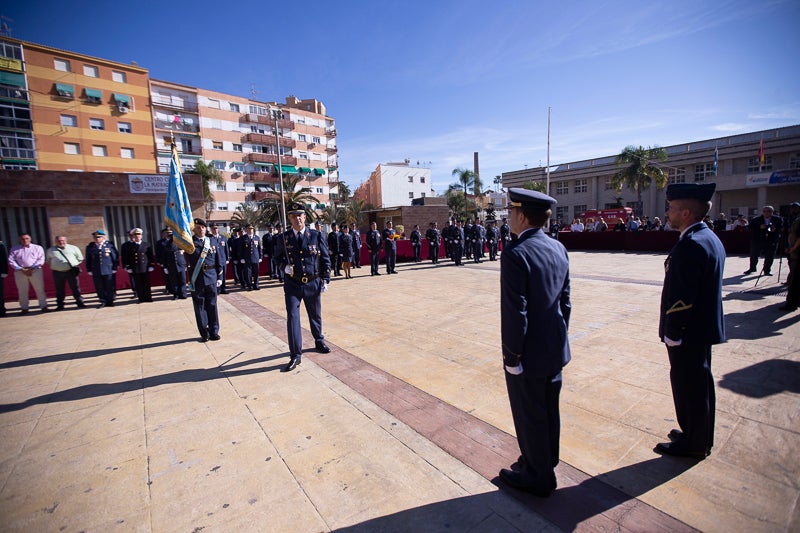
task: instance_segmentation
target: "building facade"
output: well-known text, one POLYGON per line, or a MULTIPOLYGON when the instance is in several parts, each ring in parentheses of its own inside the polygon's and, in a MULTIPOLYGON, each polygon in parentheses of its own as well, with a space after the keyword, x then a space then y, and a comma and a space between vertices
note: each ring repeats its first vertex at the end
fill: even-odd
POLYGON ((407 205, 412 205, 413 200, 436 195, 431 187, 431 169, 411 165, 409 159, 402 162, 391 162, 378 165, 366 182, 362 183, 353 194, 354 199, 362 200, 374 207, 395 207, 407 205))
MULTIPOLYGON (((773 205, 777 210, 786 211, 791 202, 800 200, 800 125, 792 126, 693 142, 664 147, 669 158, 664 162, 655 162, 668 175, 668 183, 715 182, 717 186, 712 208, 713 217, 721 212, 731 219, 742 213, 749 218, 759 214, 763 205, 773 205), (763 145, 763 162, 758 158, 763 145), (717 163, 715 173, 715 150, 717 163)), ((652 186, 643 192, 641 206, 638 202, 636 193, 623 188, 619 193, 611 185, 611 178, 620 168, 615 163, 616 155, 568 163, 550 169, 550 195, 559 201, 553 216, 566 223, 583 214, 586 210, 611 208, 620 205, 632 207, 638 216, 663 217, 667 205, 665 190, 652 186)), ((522 186, 531 181, 542 183, 546 181, 546 168, 539 167, 502 173, 502 183, 505 188, 522 186)))

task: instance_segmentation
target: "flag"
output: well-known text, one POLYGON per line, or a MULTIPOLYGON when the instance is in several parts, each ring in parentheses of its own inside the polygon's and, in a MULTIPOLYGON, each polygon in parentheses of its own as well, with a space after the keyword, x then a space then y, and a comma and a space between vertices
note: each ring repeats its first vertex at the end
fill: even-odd
POLYGON ((173 230, 173 242, 185 252, 191 254, 195 249, 192 238, 193 222, 192 213, 187 193, 181 172, 179 158, 176 146, 172 143, 172 156, 170 164, 170 173, 165 208, 164 222, 166 226, 173 230))
POLYGON ((718 149, 719 148, 715 147, 714 156, 714 175, 716 176, 718 172, 718 163, 719 165, 718 156, 718 149))
POLYGON ((762 138, 760 142, 760 145, 758 153, 759 171, 760 172, 765 162, 765 154, 763 138, 762 138))

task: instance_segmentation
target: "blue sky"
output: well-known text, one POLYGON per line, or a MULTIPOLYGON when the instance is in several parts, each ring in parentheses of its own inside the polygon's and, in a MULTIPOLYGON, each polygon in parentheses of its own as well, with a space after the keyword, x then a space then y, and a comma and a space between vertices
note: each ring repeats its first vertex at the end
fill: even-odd
POLYGON ((220 2, 201 0, 185 3, 145 1, 129 5, 92 1, 59 2, 30 0, 4 3, 1 8, 13 37, 120 62, 137 61, 152 77, 248 97, 254 84, 260 100, 282 102, 287 95, 321 100, 337 123, 341 178, 354 190, 379 163, 406 159, 430 166, 434 188, 442 192, 454 179, 450 174, 455 167, 472 168, 473 152, 479 152, 482 181, 489 184, 500 173, 546 164, 547 110, 551 106, 551 165, 619 153, 625 145, 666 145, 800 123, 800 31, 800 2, 789 0, 554 2, 494 0, 363 1, 359 0, 278 2, 272 0, 220 2))

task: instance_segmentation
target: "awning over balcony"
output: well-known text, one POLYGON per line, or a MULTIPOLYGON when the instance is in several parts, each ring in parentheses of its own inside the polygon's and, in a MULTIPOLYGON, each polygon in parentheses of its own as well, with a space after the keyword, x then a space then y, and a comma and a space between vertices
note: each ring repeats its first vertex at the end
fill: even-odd
POLYGON ((102 91, 97 89, 84 88, 85 93, 86 97, 100 99, 102 99, 102 91))
POLYGON ((73 85, 66 84, 56 83, 56 90, 59 96, 72 98, 74 95, 74 89, 73 85))
POLYGON ((298 168, 292 165, 281 165, 281 170, 283 174, 298 174, 298 168))
POLYGON ((311 169, 308 167, 299 167, 299 172, 302 173, 307 174, 311 173, 311 169))
POLYGON ((325 170, 320 168, 315 168, 314 170, 314 174, 317 176, 324 176, 325 174, 325 170))
POLYGON ((25 78, 23 74, 19 74, 5 71, 0 71, 0 84, 13 87, 24 88, 25 86, 25 78))
POLYGON ((126 95, 115 93, 113 94, 115 100, 118 104, 122 104, 126 106, 129 106, 130 102, 130 97, 126 95))
POLYGON ((268 168, 272 166, 272 165, 268 163, 258 162, 254 162, 255 166, 264 168, 268 168))

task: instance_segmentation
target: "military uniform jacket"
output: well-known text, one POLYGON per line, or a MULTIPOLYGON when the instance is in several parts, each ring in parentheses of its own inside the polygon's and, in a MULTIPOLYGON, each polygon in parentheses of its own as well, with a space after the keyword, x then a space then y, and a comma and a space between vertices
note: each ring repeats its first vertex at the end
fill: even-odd
POLYGON ((123 268, 127 270, 131 270, 135 273, 147 273, 149 268, 153 266, 154 258, 152 248, 146 241, 142 241, 138 244, 132 241, 126 241, 121 248, 121 256, 123 268))
POLYGON ((237 259, 239 260, 243 259, 249 263, 257 263, 261 260, 262 254, 261 243, 259 237, 255 235, 243 235, 237 239, 237 259))
POLYGON ((221 264, 224 266, 228 260, 228 240, 224 235, 220 234, 216 236, 211 235, 209 238, 213 246, 215 247, 217 255, 219 256, 221 264))
POLYGON ((196 268, 200 268, 203 270, 197 274, 194 284, 194 288, 208 287, 212 287, 216 288, 218 276, 217 271, 224 266, 224 262, 220 258, 217 247, 211 238, 201 238, 195 235, 192 237, 195 248, 193 253, 188 255, 189 269, 188 276, 190 280, 196 268), (207 242, 209 250, 201 263, 200 260, 204 247, 207 242))
POLYGON ((454 227, 451 233, 451 237, 452 243, 459 246, 463 246, 465 237, 463 228, 454 227))
POLYGON ((571 358, 567 332, 571 310, 570 293, 569 264, 567 251, 561 243, 547 236, 541 229, 537 228, 524 231, 519 239, 508 246, 501 256, 501 327, 503 360, 506 366, 516 366, 522 362, 524 372, 537 377, 549 377, 558 374, 571 358))
POLYGON ((410 235, 410 240, 412 244, 420 244, 421 242, 421 235, 420 231, 416 230, 413 230, 410 235))
POLYGON ((338 255, 340 248, 340 232, 336 231, 331 231, 327 236, 327 241, 329 253, 332 256, 338 255))
POLYGON ((296 238, 293 228, 283 233, 286 248, 281 247, 276 250, 276 259, 292 265, 293 269, 292 278, 301 282, 305 279, 310 281, 316 278, 321 278, 326 282, 330 282, 331 262, 325 237, 317 230, 306 228, 301 239, 296 238))
POLYGON ((265 233, 261 238, 261 242, 263 255, 268 257, 272 257, 274 253, 274 247, 273 242, 275 238, 275 235, 271 233, 265 233))
POLYGON ((184 255, 184 251, 177 246, 173 241, 168 240, 164 252, 164 261, 163 266, 174 272, 182 272, 186 270, 186 259, 184 255))
POLYGON ((394 229, 385 228, 382 233, 382 238, 384 245, 385 250, 396 250, 396 243, 394 238, 391 238, 396 234, 394 229))
POLYGON ((428 242, 430 247, 437 247, 440 242, 440 235, 438 229, 429 228, 426 232, 426 238, 428 242))
POLYGON ((232 261, 238 263, 239 256, 238 255, 238 243, 240 237, 235 236, 228 239, 228 258, 232 261))
POLYGON ((510 239, 510 226, 507 224, 502 224, 500 227, 500 237, 503 241, 504 240, 510 239))
POLYGON ((358 252, 362 247, 361 236, 359 229, 355 229, 350 232, 353 242, 353 248, 354 252, 358 252))
POLYGON ((119 263, 119 256, 116 248, 111 241, 105 240, 102 244, 98 245, 94 241, 87 246, 85 255, 87 272, 93 272, 93 275, 110 275, 117 270, 119 263))
POLYGON ((495 228, 491 227, 486 230, 486 238, 489 242, 493 242, 497 240, 497 232, 495 228))
POLYGON ((377 229, 375 230, 371 230, 367 233, 366 240, 366 244, 369 250, 373 252, 379 251, 381 244, 382 237, 380 233, 377 229))
POLYGON ((662 292, 659 331, 659 336, 662 341, 665 336, 674 341, 682 340, 682 344, 700 345, 709 345, 724 342, 725 336, 721 293, 723 270, 726 254, 718 237, 702 221, 688 229, 671 251, 665 262, 665 278, 662 292))
POLYGON ((165 254, 169 241, 168 239, 162 238, 156 242, 155 249, 155 258, 158 264, 165 266, 165 254))
POLYGON ((339 247, 341 258, 342 256, 343 261, 352 261, 353 257, 353 253, 352 235, 349 233, 345 233, 341 232, 343 233, 339 233, 339 247))

